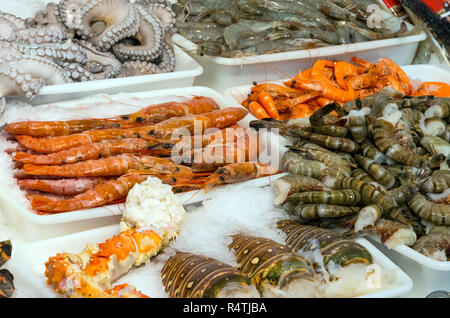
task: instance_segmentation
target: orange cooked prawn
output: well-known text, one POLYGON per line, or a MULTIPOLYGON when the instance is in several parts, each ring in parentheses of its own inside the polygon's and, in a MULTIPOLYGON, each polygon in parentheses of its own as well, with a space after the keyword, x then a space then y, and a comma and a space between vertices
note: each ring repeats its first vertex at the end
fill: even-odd
POLYGON ((152 150, 173 148, 174 142, 167 140, 147 140, 136 138, 124 138, 126 139, 108 140, 103 140, 99 142, 75 147, 44 155, 35 154, 31 154, 24 152, 17 152, 13 159, 17 162, 44 165, 57 165, 73 163, 82 161, 99 159, 124 153, 150 153, 152 150))
POLYGON ((54 179, 20 179, 16 181, 21 189, 38 191, 60 195, 76 195, 87 191, 104 182, 108 180, 108 178, 100 177, 96 177, 92 178, 80 178, 54 179))
POLYGON ((135 170, 144 171, 148 174, 186 173, 192 173, 191 168, 178 164, 174 163, 168 159, 150 156, 140 156, 132 154, 120 154, 122 155, 108 157, 95 160, 89 160, 72 164, 58 165, 43 165, 25 164, 22 169, 25 174, 32 175, 57 176, 60 177, 87 177, 110 176, 119 176, 127 173, 131 170, 135 170))
POLYGON ((20 135, 16 136, 17 141, 23 146, 31 150, 42 153, 51 153, 83 145, 95 143, 105 140, 112 139, 135 138, 141 138, 159 143, 156 138, 171 138, 173 134, 182 129, 187 132, 193 134, 198 124, 203 131, 214 127, 219 129, 228 127, 236 123, 242 119, 247 115, 248 111, 239 107, 231 107, 206 113, 172 118, 154 125, 141 127, 123 129, 119 128, 91 130, 76 134, 65 136, 46 137, 40 138, 24 135, 20 135))
POLYGON ((193 99, 185 102, 169 102, 148 106, 132 114, 121 115, 108 119, 90 119, 59 121, 29 121, 13 123, 7 125, 4 130, 13 135, 26 135, 35 137, 58 136, 62 136, 74 134, 89 130, 97 129, 118 128, 128 128, 142 126, 151 124, 155 124, 173 117, 179 117, 194 114, 199 114, 219 109, 218 105, 212 98, 195 96, 193 99))

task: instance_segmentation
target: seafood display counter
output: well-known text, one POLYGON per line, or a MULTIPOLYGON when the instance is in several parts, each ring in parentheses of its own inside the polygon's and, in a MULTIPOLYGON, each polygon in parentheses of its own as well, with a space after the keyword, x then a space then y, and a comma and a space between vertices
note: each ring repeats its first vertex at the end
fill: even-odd
POLYGON ((42 9, 22 18, 20 5, 0 5, 0 298, 365 298, 426 297, 435 290, 450 291, 450 72, 439 66, 416 64, 425 54, 418 46, 431 35, 421 23, 389 11, 382 0, 301 0, 67 0, 53 1, 31 0, 42 9))

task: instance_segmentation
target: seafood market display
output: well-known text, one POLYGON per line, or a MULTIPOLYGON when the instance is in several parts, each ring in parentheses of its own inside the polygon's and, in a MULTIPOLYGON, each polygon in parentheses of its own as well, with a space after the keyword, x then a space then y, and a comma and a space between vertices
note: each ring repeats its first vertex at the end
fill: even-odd
MULTIPOLYGON (((8 298, 13 295, 15 291, 14 282, 13 283, 14 278, 10 271, 6 269, 0 269, 0 298, 8 298)), ((12 245, 10 241, 2 241, 0 244, 0 267, 4 265, 10 258, 12 253, 12 245)))
POLYGON ((25 19, 0 11, 0 96, 19 95, 31 99, 45 85, 52 85, 129 76, 173 72, 175 64, 175 56, 171 37, 174 33, 175 15, 168 3, 159 1, 101 0, 62 0, 58 3, 49 2, 44 11, 40 11, 33 17, 25 19))
POLYGON ((210 0, 178 0, 173 7, 176 14, 176 26, 180 34, 184 37, 198 45, 196 53, 201 56, 206 55, 228 57, 241 57, 290 51, 385 39, 406 36, 417 33, 415 29, 409 30, 403 20, 380 8, 379 13, 379 28, 370 27, 368 21, 370 14, 367 6, 377 4, 377 1, 335 1, 315 0, 301 1, 279 0, 232 0, 228 1, 210 0), (394 32, 389 28, 389 24, 394 25, 399 29, 394 32))
MULTIPOLYGON (((226 240, 217 243, 228 249, 235 259, 229 263, 212 257, 180 250, 175 243, 186 244, 186 236, 180 235, 187 225, 196 223, 197 211, 192 210, 187 213, 173 193, 171 186, 163 184, 158 178, 149 177, 146 181, 132 188, 127 198, 123 215, 120 224, 121 233, 97 245, 88 244, 85 250, 78 254, 61 253, 49 258, 45 265, 47 282, 56 292, 66 297, 143 298, 149 297, 127 283, 112 284, 134 267, 141 266, 159 266, 158 274, 164 292, 171 298, 237 298, 284 297, 334 297, 362 295, 380 289, 386 283, 380 282, 380 286, 367 285, 368 280, 373 278, 369 266, 375 263, 369 251, 354 241, 332 231, 310 226, 306 227, 291 220, 280 220, 277 225, 282 231, 278 232, 274 223, 277 240, 242 233, 238 224, 232 225, 233 229, 227 236, 231 243, 227 246, 226 240), (277 242, 285 238, 286 245, 277 242)), ((267 210, 257 212, 266 218, 274 212, 267 210)), ((220 227, 223 222, 214 217, 216 226, 220 227)), ((270 192, 270 187, 266 187, 265 193, 270 192)), ((214 244, 211 240, 203 245, 214 244)), ((381 277, 387 273, 378 273, 381 277)))
POLYGON ((285 120, 295 118, 308 118, 317 110, 333 102, 337 102, 341 104, 360 98, 364 98, 377 93, 386 87, 391 87, 406 95, 415 96, 432 95, 440 97, 450 97, 450 84, 441 82, 423 82, 416 90, 412 85, 411 81, 403 70, 389 58, 382 58, 372 63, 353 56, 353 63, 343 61, 317 60, 311 68, 300 72, 291 79, 282 83, 255 83, 248 95, 241 104, 251 112, 257 119, 269 118, 285 120))
POLYGON ((301 119, 286 121, 270 119, 251 121, 250 126, 254 128, 278 128, 281 134, 294 142, 283 156, 283 166, 290 174, 274 181, 273 186, 276 196, 274 201, 303 224, 329 228, 346 228, 348 237, 356 235, 377 234, 390 249, 402 243, 434 259, 447 261, 449 256, 448 231, 450 224, 450 206, 447 199, 450 182, 449 158, 450 150, 449 128, 450 98, 430 95, 410 96, 389 87, 381 90, 377 94, 340 104, 336 103, 326 105, 312 114, 308 123, 301 119), (434 233, 428 233, 430 224, 437 226, 434 233))
POLYGON ((414 67, 404 69, 391 59, 396 56, 405 64, 437 60, 441 42, 406 2, 397 4, 406 10, 401 17, 383 0, 41 0, 36 14, 9 13, 7 4, 0 8, 0 156, 5 190, 0 199, 1 233, 10 226, 30 240, 51 239, 34 244, 5 235, 0 242, 0 298, 22 297, 18 286, 28 282, 28 269, 38 276, 27 292, 69 298, 322 298, 404 296, 417 283, 400 261, 393 263, 364 237, 376 240, 433 271, 439 270, 445 285, 450 257, 450 86, 443 71, 415 78, 414 67), (37 106, 27 105, 46 86, 62 85, 103 80, 130 81, 129 77, 175 72, 176 57, 172 37, 190 53, 202 59, 207 78, 213 73, 230 83, 247 75, 248 84, 234 104, 207 88, 179 88, 154 94, 105 91, 79 99, 37 106), (295 69, 291 58, 300 54, 306 62, 295 69), (224 72, 215 72, 211 60, 221 64, 224 72), (271 81, 268 73, 285 74, 271 81), (27 270, 16 268, 22 260, 27 270), (386 49, 381 56, 377 42, 386 49), (400 52, 415 47, 417 52, 400 52))
POLYGON ((278 168, 258 162, 258 156, 265 146, 256 133, 236 124, 247 115, 247 111, 239 107, 219 108, 217 103, 209 97, 195 96, 191 99, 181 102, 168 102, 147 106, 134 113, 101 119, 82 119, 62 121, 31 121, 10 123, 3 128, 17 144, 16 149, 9 149, 16 166, 15 177, 20 188, 24 190, 33 210, 39 213, 56 213, 86 209, 124 201, 129 191, 136 185, 146 180, 148 176, 155 176, 173 188, 176 193, 203 189, 207 191, 221 184, 231 184, 277 173, 278 168))

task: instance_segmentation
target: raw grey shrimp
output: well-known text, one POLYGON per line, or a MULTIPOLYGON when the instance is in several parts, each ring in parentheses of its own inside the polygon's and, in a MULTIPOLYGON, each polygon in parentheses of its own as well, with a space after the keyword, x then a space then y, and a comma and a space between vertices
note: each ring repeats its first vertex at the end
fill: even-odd
POLYGON ((208 40, 198 45, 196 53, 200 56, 208 55, 213 56, 221 56, 223 52, 227 50, 225 46, 225 45, 219 43, 219 42, 211 40, 208 40))
POLYGON ((322 182, 316 179, 310 177, 299 175, 286 175, 273 182, 272 186, 274 190, 275 194, 275 198, 274 203, 277 205, 283 204, 292 194, 304 191, 320 191, 328 189, 322 182))
POLYGON ((440 154, 429 159, 418 154, 413 150, 401 145, 396 138, 394 125, 390 122, 382 118, 376 118, 374 125, 374 131, 373 136, 374 142, 378 149, 382 152, 389 158, 405 165, 419 168, 426 167, 434 168, 439 166, 444 159, 444 156, 440 154))
POLYGON ((346 177, 342 178, 331 179, 327 182, 325 182, 326 185, 334 189, 351 189, 356 191, 361 194, 361 204, 367 205, 374 204, 378 204, 382 207, 384 212, 385 211, 387 212, 399 207, 397 203, 394 199, 390 197, 385 195, 386 194, 373 185, 351 177, 346 177))
POLYGON ((430 176, 431 172, 426 169, 420 169, 415 172, 404 170, 397 173, 394 168, 390 168, 389 166, 386 166, 387 169, 394 172, 393 175, 400 181, 400 185, 395 188, 391 189, 388 193, 394 200, 400 204, 410 201, 415 194, 420 191, 420 187, 430 176))
POLYGON ((439 204, 429 201, 420 193, 416 193, 412 199, 409 203, 409 205, 412 211, 423 219, 431 222, 437 225, 450 225, 450 205, 444 204, 439 204))
POLYGON ((192 23, 194 22, 189 23, 183 22, 185 23, 177 23, 177 28, 182 36, 183 36, 195 43, 199 44, 209 40, 212 41, 216 41, 223 37, 223 32, 224 28, 220 25, 215 23, 192 23))
POLYGON ((263 21, 283 21, 288 22, 294 24, 297 28, 308 27, 321 27, 321 21, 314 20, 294 13, 288 12, 280 12, 263 9, 262 14, 259 19, 263 21))
POLYGON ((421 128, 423 135, 430 136, 439 136, 446 140, 445 135, 447 128, 447 123, 445 120, 438 118, 426 118, 424 122, 424 126, 421 128))
POLYGON ((450 124, 447 124, 443 134, 441 136, 443 139, 450 143, 450 124))
POLYGON ((420 123, 423 119, 422 113, 416 110, 410 108, 406 108, 401 110, 402 115, 398 122, 396 126, 396 136, 400 144, 414 150, 417 148, 416 143, 423 137, 423 133, 420 127, 420 123))
MULTIPOLYGON (((353 36, 361 36, 369 40, 378 40, 398 37, 399 36, 403 36, 407 31, 407 25, 404 23, 401 24, 401 28, 397 31, 389 34, 385 33, 380 33, 364 28, 360 27, 354 23, 347 21, 338 21, 338 28, 348 27, 351 31, 353 36)), ((410 32, 417 32, 415 30, 410 32)))
POLYGON ((371 159, 357 154, 353 155, 357 161, 362 167, 375 181, 383 186, 387 189, 391 189, 395 185, 396 181, 395 177, 391 174, 382 166, 371 159))
POLYGON ((348 116, 347 123, 348 126, 352 136, 353 140, 360 144, 361 143, 367 139, 368 133, 368 132, 364 115, 353 115, 351 110, 348 116))
POLYGON ((378 149, 373 143, 368 140, 366 140, 360 145, 361 147, 361 152, 363 156, 370 158, 376 162, 381 164, 385 162, 386 160, 386 156, 381 152, 378 149))
MULTIPOLYGON (((256 5, 265 8, 270 11, 282 14, 283 13, 289 13, 297 15, 305 18, 315 23, 314 27, 316 26, 331 30, 334 30, 334 24, 328 20, 326 16, 320 12, 312 9, 306 5, 301 2, 287 1, 256 0, 249 0, 256 5)), ((282 19, 275 19, 278 20, 284 20, 282 19)))
POLYGON ((351 172, 351 163, 344 157, 340 155, 319 146, 312 143, 306 142, 300 142, 291 147, 292 151, 293 150, 303 154, 312 159, 317 160, 325 164, 326 168, 325 174, 327 177, 336 178, 342 176, 350 176, 351 172))
POLYGON ((324 190, 322 191, 313 191, 297 193, 292 194, 288 199, 304 203, 317 204, 328 204, 333 205, 352 206, 357 205, 360 201, 361 197, 360 193, 353 190, 324 190))
POLYGON ((329 125, 325 126, 311 126, 310 129, 306 128, 305 130, 307 131, 311 130, 311 132, 318 134, 331 136, 334 137, 346 137, 348 134, 349 129, 343 126, 332 125, 329 125))
POLYGON ((290 173, 294 175, 299 175, 311 177, 322 181, 326 167, 326 165, 316 160, 307 160, 303 158, 300 154, 291 150, 286 152, 283 156, 282 161, 284 168, 290 173))
POLYGON ((445 262, 450 259, 450 234, 446 233, 441 233, 437 234, 428 234, 421 237, 415 243, 412 248, 418 252, 426 256, 436 260, 445 262))
POLYGON ((332 44, 339 44, 338 38, 337 38, 336 34, 332 32, 328 32, 325 30, 321 28, 315 27, 305 27, 300 30, 286 30, 286 35, 290 38, 307 38, 319 40, 325 43, 332 44))
POLYGON ((326 16, 336 20, 341 20, 348 21, 352 22, 356 24, 359 24, 358 15, 337 5, 332 2, 327 1, 323 1, 322 3, 321 1, 321 12, 326 15, 326 16))
POLYGON ((324 204, 304 204, 300 203, 295 209, 295 215, 305 220, 310 220, 320 218, 335 218, 355 214, 359 212, 361 208, 354 206, 347 206, 324 204))
POLYGON ((447 189, 450 188, 450 171, 448 170, 436 170, 438 171, 434 171, 430 178, 429 178, 420 186, 420 190, 424 192, 433 193, 439 193, 443 192, 447 189))
POLYGON ((338 125, 343 122, 345 123, 347 119, 337 118, 337 117, 330 114, 331 112, 336 111, 340 111, 341 107, 339 103, 331 103, 327 105, 326 105, 313 113, 310 117, 309 119, 311 126, 332 125, 338 125))
POLYGON ((290 147, 290 149, 299 153, 303 155, 305 159, 310 159, 319 161, 324 164, 326 168, 323 172, 323 177, 331 178, 335 178, 345 176, 345 177, 350 176, 352 168, 351 169, 351 164, 347 159, 342 156, 322 148, 313 148, 309 143, 305 143, 303 147, 300 142, 298 146, 297 143, 294 147, 290 147))
MULTIPOLYGON (((196 15, 195 21, 199 21, 207 16, 211 16, 212 20, 219 24, 228 25, 238 22, 240 15, 240 11, 236 4, 232 1, 210 0, 201 1, 203 7, 196 12, 192 12, 190 13, 196 15)), ((197 2, 198 1, 189 0, 190 4, 197 2)))
POLYGON ((397 104, 400 109, 405 108, 412 108, 421 112, 422 113, 424 113, 427 109, 431 107, 436 97, 432 95, 427 95, 423 96, 416 96, 412 97, 410 96, 406 96, 403 98, 399 98, 393 101, 396 105, 397 104))
POLYGON ((265 32, 277 29, 285 29, 289 28, 289 23, 281 21, 274 21, 266 22, 250 20, 245 19, 241 19, 238 23, 230 25, 225 28, 223 32, 223 36, 226 44, 233 50, 237 48, 237 44, 239 40, 246 37, 264 33, 265 32))
POLYGON ((434 225, 429 229, 428 234, 449 234, 450 236, 450 226, 442 226, 434 225))
POLYGON ((288 132, 291 136, 298 137, 303 139, 308 140, 328 149, 341 151, 348 153, 355 153, 359 151, 359 145, 354 141, 348 138, 340 137, 334 137, 325 135, 317 134, 299 130, 289 130, 288 132))
POLYGON ((424 114, 425 118, 440 118, 444 119, 449 117, 450 115, 450 98, 448 97, 440 97, 433 99, 431 102, 432 104, 429 108, 425 110, 424 114))
POLYGON ((275 128, 279 129, 279 133, 284 136, 289 136, 288 131, 293 131, 297 129, 304 131, 336 137, 343 137, 347 136, 349 130, 346 127, 334 125, 328 125, 324 126, 316 125, 309 126, 305 120, 301 118, 290 120, 275 120, 271 118, 261 120, 255 120, 250 122, 250 127, 257 129, 261 129, 264 128, 268 129, 275 128))
POLYGON ((370 183, 374 185, 377 185, 376 181, 366 172, 362 169, 358 168, 353 170, 350 176, 357 179, 362 181, 366 183, 370 183))
POLYGON ((312 42, 306 43, 304 48, 300 46, 285 42, 282 38, 281 40, 269 41, 265 41, 257 43, 256 45, 239 50, 235 51, 231 51, 224 56, 229 57, 238 57, 252 55, 257 55, 284 52, 292 51, 302 49, 308 49, 316 47, 316 43, 312 42))
POLYGON ((440 154, 444 155, 446 159, 450 158, 450 143, 443 139, 437 136, 426 136, 421 139, 421 143, 427 150, 431 155, 435 155, 440 154))

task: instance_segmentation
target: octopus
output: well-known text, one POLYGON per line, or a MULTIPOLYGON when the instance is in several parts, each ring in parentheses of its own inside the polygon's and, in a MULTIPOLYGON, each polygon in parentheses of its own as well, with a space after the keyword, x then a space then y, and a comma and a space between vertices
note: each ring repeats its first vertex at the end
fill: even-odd
POLYGON ((24 19, 9 13, 0 11, 0 98, 16 94, 31 100, 43 86, 131 76, 172 72, 175 67, 175 54, 171 38, 175 30, 175 15, 169 1, 161 0, 62 0, 58 3, 48 3, 44 10, 37 12, 34 17, 24 19))

